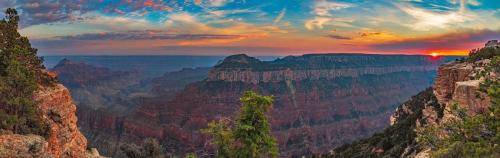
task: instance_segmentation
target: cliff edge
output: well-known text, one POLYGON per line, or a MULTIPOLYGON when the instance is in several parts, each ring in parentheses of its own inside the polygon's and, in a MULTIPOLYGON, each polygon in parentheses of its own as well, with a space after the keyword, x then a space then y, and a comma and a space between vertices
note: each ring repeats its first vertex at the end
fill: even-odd
POLYGON ((490 155, 495 154, 494 149, 489 153, 488 145, 484 148, 480 149, 479 143, 487 144, 489 140, 493 140, 497 127, 491 127, 486 121, 494 120, 497 114, 493 106, 498 100, 498 93, 498 81, 500 74, 500 67, 499 63, 500 49, 488 42, 484 48, 472 50, 466 59, 441 65, 438 69, 436 78, 432 87, 415 96, 410 100, 400 105, 390 117, 390 126, 380 133, 376 134, 369 138, 360 140, 353 143, 344 145, 333 150, 329 154, 320 155, 324 157, 413 157, 419 158, 431 157, 463 157, 468 154, 490 155), (481 142, 477 142, 477 136, 472 136, 475 132, 481 137, 481 142), (473 133, 463 134, 468 130, 474 131, 473 133), (478 146, 467 146, 469 142, 478 146))
POLYGON ((56 84, 55 86, 47 87, 40 87, 34 94, 34 99, 37 103, 38 110, 44 121, 48 126, 47 136, 34 135, 32 134, 26 135, 14 134, 10 133, 0 134, 0 154, 3 157, 59 157, 63 158, 67 157, 78 158, 88 157, 92 158, 96 157, 100 157, 98 152, 94 149, 91 151, 87 151, 87 141, 77 127, 76 106, 74 104, 67 88, 60 84, 56 84))

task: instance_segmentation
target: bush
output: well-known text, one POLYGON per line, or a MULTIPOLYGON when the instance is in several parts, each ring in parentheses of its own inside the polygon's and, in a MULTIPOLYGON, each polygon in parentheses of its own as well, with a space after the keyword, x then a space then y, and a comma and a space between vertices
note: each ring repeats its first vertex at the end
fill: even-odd
POLYGON ((490 59, 494 57, 495 56, 499 56, 500 54, 500 49, 493 47, 486 47, 479 49, 475 49, 469 52, 469 56, 467 60, 467 61, 472 62, 484 59, 490 59))
POLYGON ((141 147, 134 144, 125 144, 120 146, 121 151, 129 158, 163 158, 167 157, 165 153, 163 148, 156 139, 150 138, 143 140, 141 147))

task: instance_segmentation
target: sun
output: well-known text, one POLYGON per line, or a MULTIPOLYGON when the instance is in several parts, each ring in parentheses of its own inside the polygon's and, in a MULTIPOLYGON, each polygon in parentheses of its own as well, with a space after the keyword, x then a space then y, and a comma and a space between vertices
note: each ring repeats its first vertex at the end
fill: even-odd
POLYGON ((438 57, 439 55, 440 54, 434 52, 430 54, 432 57, 438 57))

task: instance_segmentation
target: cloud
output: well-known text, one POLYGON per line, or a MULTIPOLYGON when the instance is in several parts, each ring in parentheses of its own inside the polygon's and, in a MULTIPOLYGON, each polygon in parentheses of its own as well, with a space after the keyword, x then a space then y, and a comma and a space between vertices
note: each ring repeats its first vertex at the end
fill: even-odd
POLYGON ((449 0, 450 3, 455 4, 459 4, 460 6, 460 10, 462 11, 464 11, 468 8, 465 6, 470 5, 477 6, 481 4, 476 0, 449 0))
POLYGON ((287 33, 287 31, 280 28, 281 27, 275 26, 258 25, 237 21, 231 21, 224 24, 224 27, 214 27, 202 22, 195 16, 191 14, 187 13, 181 13, 177 14, 170 14, 169 19, 165 24, 169 30, 176 32, 203 34, 207 33, 214 34, 230 34, 247 35, 247 37, 264 37, 270 34, 275 33, 287 33))
POLYGON ((344 36, 336 35, 326 35, 324 36, 329 38, 343 40, 349 40, 353 38, 344 36))
POLYGON ((37 38, 51 38, 57 36, 62 36, 82 34, 90 33, 111 32, 118 32, 138 30, 157 30, 163 27, 154 24, 144 19, 137 19, 124 16, 101 16, 99 13, 90 12, 85 14, 71 22, 56 22, 44 24, 34 25, 23 28, 19 31, 24 35, 29 35, 30 39, 37 38))
POLYGON ((283 17, 285 16, 286 12, 286 8, 283 8, 278 15, 273 21, 274 26, 275 25, 280 22, 283 17))
POLYGON ((208 11, 209 13, 218 17, 225 17, 229 15, 239 14, 252 13, 257 13, 261 12, 259 10, 251 9, 233 9, 231 10, 214 10, 208 11))
POLYGON ((319 0, 314 3, 313 9, 312 13, 315 15, 313 19, 307 20, 304 24, 304 25, 308 30, 321 29, 326 25, 334 25, 344 27, 352 27, 351 22, 353 21, 345 18, 334 18, 330 11, 339 10, 352 7, 352 5, 350 4, 345 3, 331 2, 324 0, 319 0))
POLYGON ((240 38, 240 35, 232 35, 210 34, 174 34, 162 31, 152 30, 148 30, 146 31, 138 31, 118 32, 96 33, 81 34, 77 35, 69 36, 60 36, 55 38, 62 40, 168 40, 192 40, 215 39, 231 39, 240 38))
POLYGON ((152 0, 146 0, 143 4, 145 5, 143 6, 150 7, 151 7, 155 9, 171 12, 173 9, 170 7, 161 3, 156 3, 152 0))
POLYGON ((345 3, 331 2, 324 0, 320 0, 316 2, 313 11, 313 13, 318 16, 332 16, 332 13, 331 15, 330 11, 343 9, 348 8, 353 6, 350 4, 345 3))
POLYGON ((451 33, 432 37, 416 38, 411 38, 398 41, 394 41, 378 44, 374 44, 370 46, 376 50, 389 51, 394 51, 417 50, 447 49, 467 50, 475 47, 479 47, 485 42, 489 40, 496 39, 500 36, 500 30, 478 30, 465 30, 461 32, 451 33))
POLYGON ((58 22, 70 22, 75 20, 88 13, 92 12, 96 13, 125 15, 129 13, 138 12, 146 12, 150 10, 169 12, 174 11, 174 9, 178 9, 182 10, 183 6, 179 6, 176 1, 158 1, 148 0, 144 1, 126 0, 107 1, 97 0, 3 0, 0 3, 0 9, 6 9, 1 6, 14 7, 20 11, 21 20, 21 27, 27 27, 33 25, 44 24, 58 22), (176 5, 176 8, 171 7, 176 5))
POLYGON ((195 2, 195 4, 200 5, 205 5, 211 7, 221 7, 229 3, 233 2, 233 0, 194 0, 195 2))
POLYGON ((437 28, 442 28, 440 29, 448 28, 459 23, 462 23, 476 19, 477 17, 473 14, 457 11, 453 11, 442 13, 434 12, 419 8, 408 6, 400 6, 399 8, 404 12, 414 18, 414 22, 405 25, 415 30, 426 31, 437 28))
POLYGON ((355 20, 344 18, 339 18, 321 17, 316 17, 313 19, 307 20, 304 25, 308 30, 313 30, 317 28, 319 29, 323 29, 326 25, 336 26, 345 27, 353 27, 351 23, 355 20))
POLYGON ((362 37, 375 36, 380 35, 383 33, 379 32, 359 32, 358 34, 362 37))

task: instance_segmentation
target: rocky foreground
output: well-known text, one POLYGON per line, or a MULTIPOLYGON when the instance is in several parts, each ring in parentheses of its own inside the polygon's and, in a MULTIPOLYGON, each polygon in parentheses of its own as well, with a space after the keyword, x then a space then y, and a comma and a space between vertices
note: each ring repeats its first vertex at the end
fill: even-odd
POLYGON ((0 153, 1 157, 71 157, 81 158, 85 157, 94 158, 100 157, 98 152, 94 148, 90 151, 87 150, 87 141, 86 139, 79 130, 77 126, 76 107, 72 99, 68 90, 62 84, 58 84, 52 87, 41 87, 35 94, 34 98, 38 103, 38 107, 43 119, 49 126, 48 136, 44 137, 37 135, 24 135, 4 133, 5 134, 0 134, 0 153))

